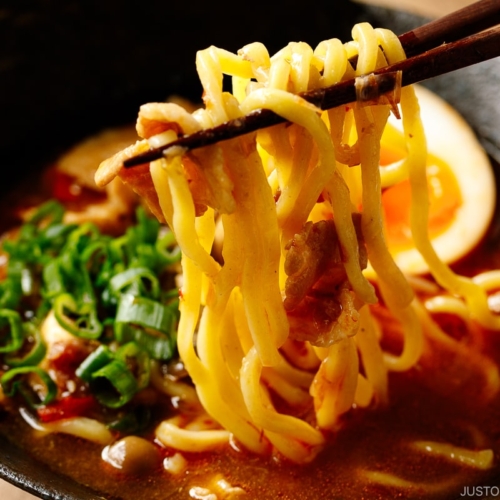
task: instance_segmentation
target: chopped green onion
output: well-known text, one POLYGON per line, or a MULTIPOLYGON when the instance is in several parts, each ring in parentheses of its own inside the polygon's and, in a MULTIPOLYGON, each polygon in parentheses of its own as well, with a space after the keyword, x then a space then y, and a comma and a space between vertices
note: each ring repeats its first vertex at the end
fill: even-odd
POLYGON ((135 244, 142 243, 154 244, 157 238, 160 225, 157 219, 147 216, 144 207, 139 207, 136 212, 137 216, 137 224, 131 227, 127 230, 127 234, 131 240, 133 240, 135 244))
POLYGON ((13 397, 17 392, 21 393, 31 407, 36 408, 46 405, 55 399, 57 392, 57 387, 55 383, 48 374, 41 368, 33 366, 25 366, 12 369, 3 374, 0 380, 0 384, 6 396, 13 397), (32 390, 26 385, 23 375, 35 374, 45 386, 46 390, 46 395, 37 402, 32 390))
POLYGON ((58 296, 54 302, 54 311, 56 319, 61 326, 66 330, 78 337, 88 339, 95 339, 99 338, 103 330, 102 325, 98 319, 94 305, 91 303, 83 303, 78 307, 74 298, 71 294, 66 293, 58 296))
POLYGON ((59 223, 62 221, 64 214, 64 207, 60 203, 55 200, 49 200, 40 206, 33 214, 28 220, 28 223, 33 224, 38 224, 43 221, 47 219, 52 219, 52 223, 59 223))
POLYGON ((131 400, 138 390, 137 380, 124 361, 120 359, 115 359, 92 374, 92 382, 91 387, 96 397, 101 404, 110 408, 118 408, 124 405, 131 400))
MULTIPOLYGON (((83 263, 81 257, 87 247, 100 237, 97 227, 90 223, 85 223, 75 230, 69 235, 68 240, 60 257, 63 268, 68 275, 72 275, 77 270, 81 269, 83 263)), ((73 278, 77 278, 79 276, 72 276, 73 278)))
POLYGON ((150 374, 150 360, 148 354, 135 343, 133 342, 129 342, 119 348, 116 353, 116 358, 125 362, 128 366, 132 366, 137 383, 137 389, 140 390, 144 388, 149 384, 150 374))
POLYGON ((135 249, 135 257, 131 266, 136 267, 147 267, 153 270, 158 270, 161 265, 161 261, 160 256, 156 249, 153 245, 149 244, 138 244, 135 249))
POLYGON ((23 326, 24 337, 25 339, 29 336, 33 337, 33 342, 30 350, 22 357, 16 356, 12 353, 7 354, 4 359, 7 365, 11 367, 31 366, 35 366, 44 358, 46 351, 46 347, 42 340, 40 331, 38 327, 32 323, 24 323, 23 326))
POLYGON ((175 237, 171 231, 167 231, 162 237, 157 240, 156 244, 156 248, 162 257, 165 265, 171 265, 175 263, 180 262, 182 254, 180 247, 176 243, 175 237), (172 247, 172 251, 168 249, 172 247))
POLYGON ((109 247, 110 254, 111 258, 117 262, 117 272, 123 271, 129 265, 127 254, 127 245, 128 239, 126 235, 116 238, 110 242, 109 247))
POLYGON ((7 320, 9 326, 9 330, 6 343, 0 347, 0 352, 6 353, 10 352, 14 352, 21 348, 24 338, 23 334, 21 317, 16 311, 8 309, 0 309, 0 320, 7 320))
POLYGON ((104 345, 100 345, 97 349, 90 354, 80 365, 75 372, 78 377, 87 382, 91 382, 93 373, 97 371, 109 363, 115 358, 113 354, 108 347, 104 345))
POLYGON ((9 276, 4 281, 0 283, 0 308, 13 309, 17 308, 22 296, 22 291, 19 280, 15 280, 14 278, 9 276))
POLYGON ((167 305, 142 297, 135 297, 129 294, 123 294, 116 313, 115 330, 115 336, 119 342, 129 341, 133 340, 148 352, 153 359, 168 360, 173 356, 175 348, 175 330, 178 313, 176 305, 167 305))
POLYGON ((115 332, 117 339, 121 342, 126 342, 133 341, 145 350, 149 355, 153 359, 162 361, 166 361, 172 358, 175 352, 175 331, 169 336, 160 332, 150 333, 141 328, 137 328, 127 323, 115 323, 115 332))
POLYGON ((101 239, 91 242, 83 251, 81 254, 81 261, 86 264, 92 266, 93 261, 105 260, 108 256, 107 245, 107 241, 101 239))
POLYGON ((112 408, 118 408, 130 401, 135 394, 149 384, 150 374, 150 361, 147 353, 132 341, 120 347, 114 354, 108 347, 102 345, 86 358, 76 371, 76 375, 90 384, 91 389, 102 404, 112 408))
POLYGON ((54 223, 46 228, 43 234, 44 237, 53 244, 55 240, 61 240, 57 243, 61 243, 65 242, 67 236, 78 227, 76 224, 54 223))
POLYGON ((175 311, 170 307, 159 302, 143 297, 137 297, 130 294, 123 294, 117 311, 116 318, 116 323, 128 323, 140 326, 167 334, 171 334, 172 324, 176 318, 175 311))
POLYGON ((142 207, 137 210, 137 224, 127 229, 125 236, 117 238, 102 235, 95 224, 87 223, 79 226, 63 223, 64 206, 53 201, 40 206, 28 222, 21 226, 16 241, 6 239, 2 244, 9 257, 6 279, 0 283, 0 353, 5 353, 0 359, 5 365, 13 367, 2 376, 7 395, 20 392, 34 404, 46 404, 52 396, 45 397, 41 403, 33 402, 34 391, 29 388, 23 375, 31 373, 38 375, 50 394, 53 383, 47 374, 36 367, 45 354, 45 347, 36 323, 22 323, 18 310, 23 314, 34 314, 40 319, 52 308, 59 325, 75 336, 118 344, 116 352, 103 344, 84 360, 76 371, 76 375, 89 385, 103 405, 117 408, 127 403, 140 390, 149 384, 150 359, 169 360, 175 352, 176 330, 178 319, 178 290, 162 290, 165 282, 160 277, 169 265, 179 261, 180 252, 170 231, 160 233, 160 225, 157 220, 148 216, 142 207), (36 302, 41 302, 36 311, 32 310, 36 302))
MULTIPOLYGON (((143 283, 145 279, 151 284, 148 288, 148 294, 153 298, 159 298, 160 294, 160 285, 158 279, 150 269, 142 267, 133 267, 114 275, 109 284, 111 291, 116 295, 118 295, 134 283, 143 283)), ((139 288, 144 289, 144 284, 139 288)))
POLYGON ((60 264, 58 259, 54 259, 49 262, 43 269, 43 279, 45 286, 45 296, 50 299, 55 297, 65 292, 65 288, 64 279, 61 269, 60 264))

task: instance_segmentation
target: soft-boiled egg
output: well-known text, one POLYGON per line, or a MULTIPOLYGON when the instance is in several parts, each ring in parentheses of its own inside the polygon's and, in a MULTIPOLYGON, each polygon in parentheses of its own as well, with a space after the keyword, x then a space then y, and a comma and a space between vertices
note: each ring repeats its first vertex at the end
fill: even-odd
MULTIPOLYGON (((434 248, 441 259, 447 263, 452 263, 468 254, 480 241, 487 231, 494 212, 496 195, 494 174, 488 158, 470 127, 457 111, 435 94, 423 87, 416 86, 428 147, 428 157, 427 168, 430 206, 429 215, 429 234, 434 248)), ((411 238, 410 221, 410 207, 411 191, 407 180, 383 190, 383 203, 385 218, 387 243, 396 262, 404 273, 413 275, 426 273, 429 267, 414 246, 411 238)), ((382 142, 381 165, 396 161, 405 155, 401 121, 391 117, 391 127, 382 142)))

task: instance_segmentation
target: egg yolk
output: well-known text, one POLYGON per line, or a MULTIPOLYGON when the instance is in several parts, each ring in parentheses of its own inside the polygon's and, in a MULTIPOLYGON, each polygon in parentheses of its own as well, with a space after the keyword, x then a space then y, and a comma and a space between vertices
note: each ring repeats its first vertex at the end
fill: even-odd
MULTIPOLYGON (((452 169, 443 160, 429 154, 427 166, 429 197, 429 235, 431 239, 445 232, 454 220, 456 213, 462 202, 459 186, 452 169)), ((385 218, 385 229, 388 246, 392 249, 398 251, 405 250, 413 247, 410 222, 411 202, 411 189, 409 181, 406 180, 383 190, 382 201, 385 218)), ((380 160, 382 167, 404 158, 404 153, 399 147, 382 147, 380 160)))

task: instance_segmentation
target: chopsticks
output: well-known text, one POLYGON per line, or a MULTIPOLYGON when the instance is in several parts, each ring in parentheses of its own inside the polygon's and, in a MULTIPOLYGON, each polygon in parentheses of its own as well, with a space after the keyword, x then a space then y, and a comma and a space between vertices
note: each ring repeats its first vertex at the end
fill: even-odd
MULTIPOLYGON (((406 53, 412 55, 408 59, 380 69, 373 73, 380 83, 378 91, 382 94, 394 90, 396 79, 392 76, 400 71, 402 75, 401 85, 406 86, 500 56, 500 27, 491 28, 500 23, 500 0, 481 0, 466 7, 399 36, 406 53)), ((218 126, 181 137, 177 140, 161 147, 155 148, 125 160, 122 165, 127 168, 157 160, 166 154, 172 147, 181 148, 185 151, 209 145, 287 121, 268 109, 259 109, 239 119, 226 122, 218 126)), ((329 109, 356 101, 355 78, 329 87, 298 94, 303 98, 323 110, 329 109)))
POLYGON ((403 34, 398 37, 401 42, 406 54, 408 58, 423 52, 444 43, 450 43, 493 27, 500 23, 500 0, 482 0, 471 4, 463 8, 403 34))

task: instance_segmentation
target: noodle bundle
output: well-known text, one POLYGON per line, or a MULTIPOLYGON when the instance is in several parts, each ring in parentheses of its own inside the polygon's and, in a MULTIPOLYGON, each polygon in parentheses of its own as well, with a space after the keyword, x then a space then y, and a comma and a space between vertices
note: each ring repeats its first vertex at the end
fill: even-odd
MULTIPOLYGON (((275 453, 297 463, 310 462, 325 444, 327 434, 342 427, 342 416, 354 406, 386 405, 389 399, 388 374, 414 368, 433 341, 464 355, 467 347, 446 335, 431 316, 438 309, 490 329, 500 330, 500 319, 488 309, 488 291, 498 286, 499 278, 490 274, 470 279, 455 274, 435 253, 428 232, 428 197, 426 141, 414 88, 398 88, 399 97, 381 96, 375 103, 359 101, 323 112, 296 94, 365 75, 406 58, 398 39, 392 32, 362 23, 353 27, 353 40, 344 44, 336 39, 321 42, 315 49, 304 43, 291 43, 272 56, 261 43, 251 43, 234 54, 212 46, 197 53, 196 63, 206 106, 191 113, 172 103, 151 103, 141 107, 136 129, 144 139, 101 164, 95 179, 102 187, 118 174, 146 199, 153 213, 172 228, 182 252, 182 280, 177 348, 204 410, 216 424, 202 429, 188 419, 174 418, 164 422, 156 430, 159 442, 180 450, 208 451, 226 441, 259 454, 275 453), (441 291, 432 301, 421 301, 390 253, 384 233, 380 144, 391 111, 397 113, 401 112, 406 152, 405 160, 384 167, 384 188, 408 179, 411 186, 411 231, 414 244, 425 260, 441 291), (170 143, 180 135, 215 126, 262 108, 270 109, 289 122, 195 151, 176 151, 131 173, 121 167, 123 160, 149 148, 170 143), (390 314, 401 342, 401 352, 387 351, 381 341, 384 324, 377 311, 379 301, 390 314), (224 74, 232 78, 232 93, 224 91, 224 74), (373 277, 363 272, 368 265, 373 269, 373 277)), ((500 381, 496 365, 479 352, 470 353, 470 364, 483 378, 487 398, 497 393, 500 381)))

